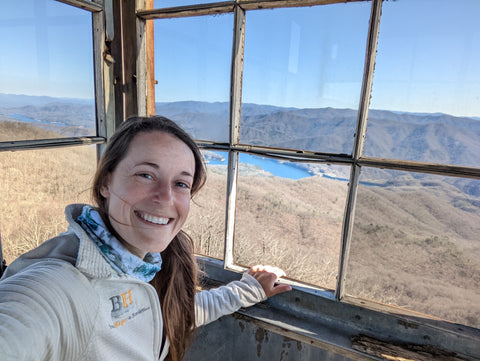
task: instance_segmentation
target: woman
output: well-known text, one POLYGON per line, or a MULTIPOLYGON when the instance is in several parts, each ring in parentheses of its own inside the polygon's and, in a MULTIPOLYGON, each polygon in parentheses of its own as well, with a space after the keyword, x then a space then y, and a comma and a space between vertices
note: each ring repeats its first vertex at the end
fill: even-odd
POLYGON ((111 139, 99 163, 93 184, 93 196, 97 207, 85 205, 69 205, 65 212, 69 227, 68 231, 46 242, 36 249, 20 257, 8 267, 0 283, 0 360, 178 360, 182 359, 194 328, 279 293, 290 290, 290 286, 274 284, 283 271, 270 267, 254 266, 241 279, 214 290, 196 293, 197 279, 192 240, 181 230, 189 211, 190 200, 205 183, 206 173, 200 152, 193 140, 173 122, 163 117, 136 117, 125 121, 111 139))

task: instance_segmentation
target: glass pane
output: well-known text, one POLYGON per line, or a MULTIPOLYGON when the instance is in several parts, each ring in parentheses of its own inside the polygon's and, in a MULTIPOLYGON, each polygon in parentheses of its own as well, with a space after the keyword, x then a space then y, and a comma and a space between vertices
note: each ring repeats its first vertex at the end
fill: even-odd
POLYGON ((229 138, 229 96, 233 17, 230 13, 222 16, 206 16, 175 19, 161 19, 155 21, 155 76, 158 81, 155 92, 156 102, 156 114, 167 116, 181 125, 193 136, 198 139, 227 142, 229 138))
POLYGON ((193 239, 196 247, 195 252, 204 255, 220 259, 224 259, 224 245, 226 194, 227 170, 227 153, 221 152, 203 151, 204 157, 206 161, 208 171, 206 184, 194 198, 191 204, 190 214, 186 223, 184 229, 193 239))
POLYGON ((65 206, 72 203, 90 203, 90 193, 96 162, 96 146, 77 146, 77 147, 54 149, 11 152, 0 152, 0 226, 4 255, 8 264, 21 254, 34 248, 48 239, 67 229, 64 213, 65 206))
POLYGON ((348 167, 319 164, 290 163, 273 159, 241 154, 240 159, 235 230, 234 255, 235 263, 250 266, 256 264, 270 264, 283 268, 289 278, 331 289, 335 288, 341 239, 341 232, 347 191, 348 167))
POLYGON ((371 3, 358 3, 309 7, 251 11, 247 12, 245 42, 241 143, 349 154, 352 152, 356 119, 362 80, 371 3))
POLYGON ((420 175, 398 171, 385 171, 363 168, 359 188, 346 285, 346 292, 352 295, 370 299, 475 327, 480 326, 480 251, 478 235, 480 231, 480 181, 476 180, 428 175, 420 175))
POLYGON ((480 99, 480 24, 477 16, 480 12, 480 2, 476 0, 404 0, 394 2, 384 2, 372 92, 371 109, 369 115, 368 128, 364 154, 368 156, 383 157, 446 164, 480 167, 480 99))
MULTIPOLYGON (((32 124, 56 134, 45 134, 46 137, 61 137, 95 135, 95 122, 92 36, 92 20, 89 12, 51 0, 21 0, 5 0, 0 2, 0 76, 0 121, 18 121, 32 124)), ((39 134, 24 133, 24 139, 37 139, 39 134)))

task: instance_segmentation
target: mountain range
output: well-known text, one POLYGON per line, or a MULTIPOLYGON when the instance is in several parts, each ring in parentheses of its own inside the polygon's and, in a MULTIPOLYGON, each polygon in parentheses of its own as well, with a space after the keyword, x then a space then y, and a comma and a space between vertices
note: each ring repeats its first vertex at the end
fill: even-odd
MULTIPOLYGON (((454 116, 440 113, 425 114, 372 109, 369 113, 367 136, 364 149, 364 155, 368 156, 467 166, 480 167, 480 121, 475 118, 454 116)), ((325 153, 351 154, 356 130, 357 110, 329 108, 304 109, 245 103, 242 106, 242 117, 240 143, 247 144, 314 151, 325 153)), ((94 135, 95 109, 93 100, 28 96, 22 95, 0 94, 0 120, 10 120, 33 121, 38 125, 61 126, 64 132, 71 132, 74 127, 88 129, 90 134, 94 135)), ((228 142, 229 134, 229 102, 214 102, 180 101, 167 103, 156 103, 156 113, 175 120, 197 139, 228 142)))

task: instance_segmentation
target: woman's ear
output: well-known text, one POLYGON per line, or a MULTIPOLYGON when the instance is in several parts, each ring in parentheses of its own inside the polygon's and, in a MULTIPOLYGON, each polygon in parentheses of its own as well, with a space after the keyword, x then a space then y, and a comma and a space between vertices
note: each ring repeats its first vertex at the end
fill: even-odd
POLYGON ((110 173, 103 182, 103 183, 100 189, 100 192, 103 197, 107 199, 110 197, 110 193, 109 189, 110 183, 110 173))

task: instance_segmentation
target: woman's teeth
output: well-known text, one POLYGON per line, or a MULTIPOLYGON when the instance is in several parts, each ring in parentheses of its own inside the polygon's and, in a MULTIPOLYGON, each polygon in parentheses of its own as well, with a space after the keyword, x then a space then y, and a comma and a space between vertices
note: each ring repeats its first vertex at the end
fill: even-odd
POLYGON ((139 213, 139 216, 143 219, 147 221, 155 224, 159 224, 164 225, 168 223, 169 219, 170 218, 157 217, 147 214, 145 214, 139 213))

